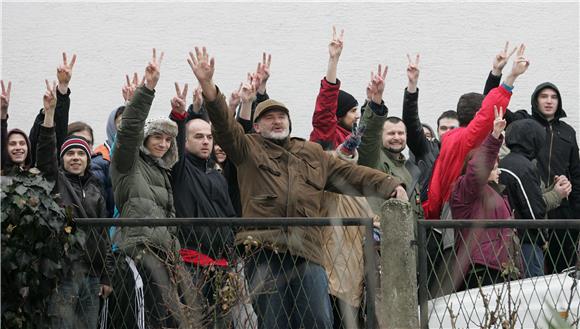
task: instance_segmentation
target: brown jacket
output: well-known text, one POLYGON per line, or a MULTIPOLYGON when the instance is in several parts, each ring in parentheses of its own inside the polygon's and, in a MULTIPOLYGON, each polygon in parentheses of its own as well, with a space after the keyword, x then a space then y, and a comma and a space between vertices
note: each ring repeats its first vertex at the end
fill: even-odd
MULTIPOLYGON (((205 100, 216 143, 220 145, 238 169, 238 176, 242 205, 242 213, 244 217, 322 217, 321 204, 324 190, 356 196, 368 196, 385 197, 390 195, 401 182, 397 179, 374 169, 350 164, 333 157, 323 151, 320 145, 297 138, 290 138, 281 146, 266 139, 257 134, 245 134, 243 128, 230 113, 223 94, 218 90, 218 97, 212 102, 205 100)), ((322 248, 324 236, 323 227, 287 227, 289 228, 250 229, 237 233, 236 244, 241 244, 250 236, 259 243, 276 249, 281 252, 287 251, 294 255, 302 257, 318 264, 324 264, 322 248)))

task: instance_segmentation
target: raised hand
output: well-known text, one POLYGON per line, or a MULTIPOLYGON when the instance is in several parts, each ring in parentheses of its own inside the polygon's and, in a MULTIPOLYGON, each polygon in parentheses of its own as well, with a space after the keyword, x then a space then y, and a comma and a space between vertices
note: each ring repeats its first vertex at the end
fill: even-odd
POLYGON ((0 80, 1 88, 0 103, 1 115, 1 119, 4 119, 3 120, 7 119, 8 114, 8 110, 10 98, 11 88, 11 81, 8 82, 8 87, 6 88, 3 80, 0 80))
POLYGON ((329 50, 329 55, 331 59, 336 59, 337 61, 341 54, 343 48, 343 44, 344 30, 341 30, 341 31, 340 35, 337 35, 335 26, 333 26, 333 34, 332 39, 328 46, 329 50))
POLYGON ((154 90, 160 77, 160 68, 164 55, 163 51, 158 59, 157 57, 155 48, 152 49, 153 54, 152 59, 148 64, 145 70, 144 78, 145 82, 145 87, 152 91, 154 90))
POLYGON ((255 73, 254 74, 248 73, 247 76, 247 82, 243 83, 239 94, 241 99, 242 104, 247 103, 252 103, 256 99, 257 87, 259 84, 259 79, 255 73))
POLYGON ((228 103, 229 108, 231 112, 235 114, 238 106, 240 104, 241 100, 241 99, 240 95, 243 84, 241 82, 239 88, 231 93, 228 103))
POLYGON ((496 76, 500 76, 502 72, 503 69, 507 63, 510 57, 515 53, 518 48, 516 47, 508 54, 509 43, 510 42, 506 41, 504 49, 497 54, 494 58, 492 69, 492 74, 496 76))
POLYGON ((506 78, 504 82, 507 85, 513 87, 513 84, 518 77, 522 74, 525 73, 528 68, 530 63, 528 59, 526 58, 525 53, 526 46, 522 43, 518 48, 513 64, 512 69, 510 73, 506 78))
POLYGON ((415 62, 412 61, 411 57, 408 53, 407 55, 408 61, 407 73, 408 81, 408 89, 407 87, 408 92, 412 93, 416 92, 417 88, 417 85, 420 71, 419 68, 419 62, 420 56, 418 53, 416 56, 415 62))
POLYGON ((203 104, 203 99, 202 90, 200 86, 199 85, 194 89, 193 94, 193 111, 197 113, 201 110, 202 102, 203 104))
POLYGON ((498 107, 494 105, 494 113, 495 117, 493 129, 492 134, 494 138, 499 139, 507 124, 505 119, 503 118, 505 113, 505 110, 504 112, 501 106, 500 107, 498 111, 498 107))
POLYGON ((207 101, 214 101, 217 96, 217 91, 213 82, 213 75, 215 71, 215 61, 213 57, 211 59, 205 47, 200 51, 199 47, 195 47, 195 56, 192 52, 188 52, 190 57, 187 60, 203 91, 204 96, 207 101))
POLYGON ((261 81, 257 91, 261 94, 263 94, 266 92, 266 88, 267 82, 270 76, 271 54, 267 54, 263 51, 262 62, 258 64, 256 72, 257 75, 260 80, 261 81))
POLYGON ((383 93, 385 88, 385 79, 387 75, 388 68, 385 64, 384 70, 382 70, 382 66, 380 63, 378 66, 378 70, 376 74, 371 71, 371 79, 368 87, 370 88, 369 92, 371 96, 372 101, 377 104, 382 104, 383 93))
POLYGON ((74 54, 69 64, 67 60, 67 56, 65 52, 62 53, 63 60, 63 64, 57 67, 57 71, 58 87, 60 94, 66 94, 68 90, 68 85, 72 77, 72 73, 74 65, 76 62, 76 54, 74 54))
POLYGON ((54 127, 54 114, 56 106, 56 94, 57 84, 54 80, 52 86, 50 84, 48 80, 45 80, 46 88, 45 93, 43 97, 43 105, 45 117, 43 126, 48 127, 54 127))
POLYGON ((171 103, 172 111, 174 111, 180 114, 182 114, 186 112, 186 99, 188 90, 188 86, 187 82, 184 86, 183 91, 180 89, 179 84, 175 81, 176 96, 174 96, 170 102, 171 103))
POLYGON ((145 80, 145 76, 144 75, 140 83, 139 80, 138 75, 136 72, 133 74, 133 78, 131 82, 129 75, 126 75, 126 85, 123 86, 122 90, 122 94, 126 104, 131 101, 132 98, 137 87, 144 85, 145 80))
POLYGON ((190 58, 187 60, 194 74, 198 80, 201 85, 208 82, 212 80, 215 69, 215 62, 214 58, 210 58, 205 47, 202 47, 202 51, 197 47, 195 47, 195 56, 191 51, 189 54, 190 58))

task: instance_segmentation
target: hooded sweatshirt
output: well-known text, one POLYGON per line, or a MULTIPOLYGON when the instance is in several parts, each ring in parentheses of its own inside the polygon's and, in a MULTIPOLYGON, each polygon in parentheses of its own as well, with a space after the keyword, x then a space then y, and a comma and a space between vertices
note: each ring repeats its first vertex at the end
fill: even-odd
MULTIPOLYGON (((543 147, 545 147, 546 135, 543 128, 539 123, 532 119, 525 119, 519 120, 509 125, 506 131, 506 144, 510 149, 510 153, 500 161, 500 167, 502 171, 500 175, 500 183, 506 186, 506 190, 510 204, 516 219, 544 219, 549 209, 542 190, 540 177, 535 162, 536 157, 543 147), (514 177, 506 171, 506 169, 518 176, 520 182, 514 177)), ((530 239, 525 233, 523 243, 529 243, 534 242, 541 246, 544 241, 537 236, 538 230, 528 230, 530 239)))
POLYGON ((523 110, 512 113, 508 111, 505 115, 508 125, 517 120, 531 118, 538 122, 544 128, 546 135, 546 147, 541 149, 537 155, 537 163, 539 175, 544 185, 549 186, 552 184, 556 175, 564 175, 568 178, 572 185, 572 191, 568 198, 563 200, 560 207, 550 212, 549 218, 580 218, 580 163, 579 150, 575 130, 565 122, 561 120, 567 116, 563 108, 563 104, 561 94, 557 86, 549 82, 544 82, 537 86, 531 97, 531 116, 527 111, 523 110), (558 99, 558 104, 555 117, 549 122, 540 111, 538 105, 538 96, 543 89, 550 88, 556 92, 558 99))

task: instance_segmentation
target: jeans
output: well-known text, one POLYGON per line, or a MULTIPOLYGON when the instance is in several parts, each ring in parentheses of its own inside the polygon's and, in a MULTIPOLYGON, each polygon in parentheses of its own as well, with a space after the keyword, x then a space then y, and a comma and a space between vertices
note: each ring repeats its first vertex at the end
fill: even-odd
POLYGON ((50 300, 48 308, 48 313, 51 319, 51 328, 56 329, 97 329, 99 309, 99 298, 100 282, 99 278, 86 275, 76 275, 72 277, 64 279, 62 283, 57 287, 50 300))
POLYGON ((544 255, 542 249, 538 245, 534 244, 526 243, 522 243, 522 254, 524 262, 524 274, 526 278, 540 276, 544 276, 544 255))
POLYGON ((255 257, 246 263, 246 277, 248 281, 250 296, 252 296, 253 306, 258 318, 259 328, 266 329, 304 328, 309 329, 315 328, 324 329, 329 329, 333 327, 333 319, 328 290, 328 281, 324 267, 300 257, 294 256, 288 253, 276 253, 261 248, 255 257))

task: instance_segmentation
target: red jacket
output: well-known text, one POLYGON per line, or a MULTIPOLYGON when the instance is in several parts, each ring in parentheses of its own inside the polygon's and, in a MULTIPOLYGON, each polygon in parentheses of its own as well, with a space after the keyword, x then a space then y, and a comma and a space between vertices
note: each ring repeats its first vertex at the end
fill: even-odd
POLYGON ((482 106, 473 119, 466 127, 459 127, 445 134, 442 139, 442 145, 440 153, 434 165, 432 176, 429 186, 428 199, 423 204, 424 211, 426 219, 439 219, 443 204, 449 199, 452 189, 452 185, 459 175, 465 158, 469 151, 479 146, 483 141, 491 132, 493 128, 494 114, 494 105, 505 110, 509 103, 512 93, 502 86, 492 89, 482 102, 482 106))
POLYGON ((330 84, 324 77, 321 81, 321 85, 319 93, 317 97, 315 110, 312 121, 313 126, 313 130, 310 135, 310 141, 315 142, 321 142, 329 144, 334 149, 343 142, 350 134, 352 132, 344 128, 339 125, 336 113, 338 105, 338 98, 340 86, 340 80, 337 79, 336 84, 330 84))

